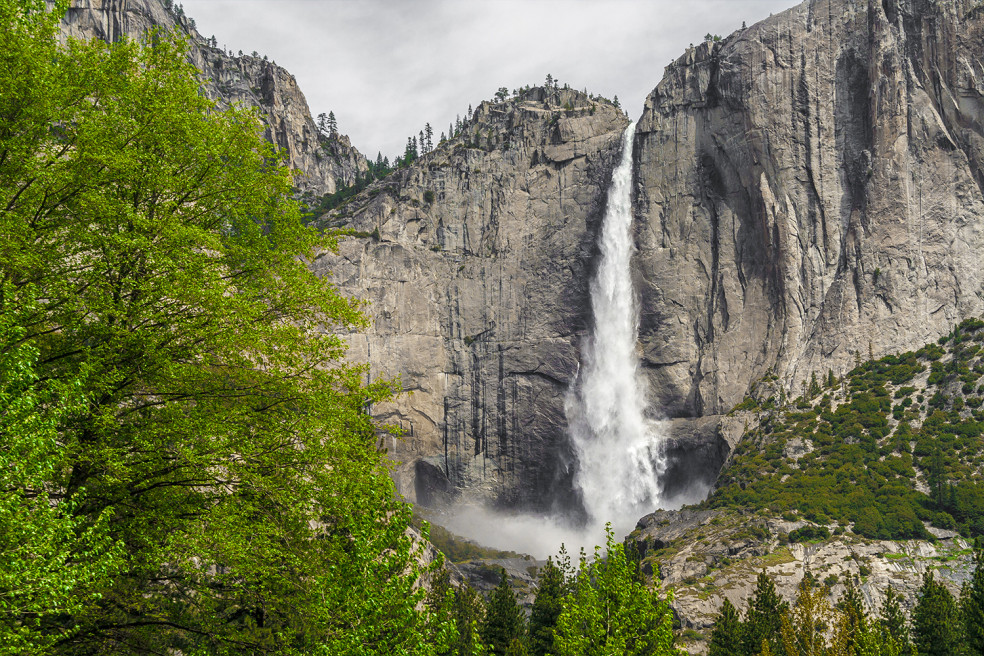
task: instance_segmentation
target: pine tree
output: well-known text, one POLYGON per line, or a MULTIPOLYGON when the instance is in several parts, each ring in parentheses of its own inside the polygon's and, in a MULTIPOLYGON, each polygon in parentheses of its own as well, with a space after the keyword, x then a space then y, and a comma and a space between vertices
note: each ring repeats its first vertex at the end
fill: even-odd
POLYGON ((548 558, 546 565, 539 572, 539 585, 529 620, 528 637, 529 651, 532 656, 545 656, 553 651, 554 639, 554 631, 559 617, 563 608, 562 601, 564 593, 564 583, 562 571, 554 564, 552 558, 548 558))
POLYGON ((886 644, 890 640, 897 644, 900 654, 908 654, 911 650, 911 641, 907 622, 900 604, 900 597, 893 589, 888 588, 878 621, 882 634, 883 640, 886 644))
POLYGON ((947 499, 945 462, 942 451, 939 445, 935 444, 931 455, 927 480, 930 490, 931 496, 938 508, 943 508, 947 499))
POLYGON ((424 134, 426 141, 426 152, 430 152, 433 148, 433 128, 429 122, 425 124, 424 134))
POLYGON ((471 656, 482 653, 479 626, 485 614, 485 608, 480 595, 465 582, 455 591, 452 611, 457 636, 447 656, 471 656))
POLYGON ((868 629, 867 615, 860 593, 853 583, 849 581, 845 592, 837 604, 837 608, 844 615, 844 625, 847 648, 856 651, 856 646, 862 635, 867 633, 868 629))
POLYGON ((420 130, 418 136, 419 150, 419 154, 422 155, 426 153, 427 151, 425 135, 423 130, 420 130))
POLYGON ((962 637, 962 624, 956 602, 951 594, 942 583, 937 582, 931 571, 926 573, 923 584, 918 593, 918 600, 912 615, 913 640, 920 656, 957 656, 960 652, 962 637))
POLYGON ((613 104, 616 109, 621 109, 620 103, 617 95, 615 95, 613 99, 613 104))
POLYGON ((738 612, 730 601, 726 597, 715 623, 710 642, 708 656, 737 656, 744 653, 742 643, 743 624, 740 619, 738 612))
POLYGON ((549 72, 546 76, 545 81, 545 87, 549 89, 553 86, 553 81, 554 83, 553 77, 549 72))
POLYGON ((480 630, 482 641, 487 647, 490 656, 505 656, 509 651, 510 644, 515 640, 521 638, 525 629, 522 613, 516 601, 515 595, 509 585, 507 574, 503 568, 499 583, 490 596, 486 609, 485 617, 480 630))
POLYGON ((961 597, 962 614, 966 632, 967 645, 969 653, 974 656, 984 656, 984 551, 978 546, 975 555, 975 569, 967 590, 961 597))
POLYGON ((754 593, 746 613, 743 641, 743 650, 745 654, 752 655, 760 653, 763 642, 769 642, 773 651, 781 651, 778 640, 782 624, 782 618, 789 612, 789 605, 777 594, 774 583, 768 575, 763 571, 758 576, 754 593))
POLYGON ((328 133, 330 137, 336 137, 338 132, 337 120, 333 112, 334 111, 330 111, 327 118, 327 125, 328 133))

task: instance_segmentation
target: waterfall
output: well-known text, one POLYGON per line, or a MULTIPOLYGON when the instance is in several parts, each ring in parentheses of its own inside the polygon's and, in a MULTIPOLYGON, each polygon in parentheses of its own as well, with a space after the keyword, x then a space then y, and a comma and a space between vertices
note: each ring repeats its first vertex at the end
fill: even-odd
POLYGON ((656 422, 646 414, 647 385, 640 372, 636 349, 639 321, 639 306, 631 283, 630 262, 633 253, 631 191, 634 124, 630 124, 623 135, 621 160, 613 173, 600 239, 601 260, 596 275, 590 285, 590 299, 594 322, 593 330, 582 350, 582 366, 568 393, 565 406, 571 438, 579 459, 579 468, 575 480, 592 523, 612 522, 616 529, 629 530, 641 515, 651 512, 658 504, 660 495, 659 478, 665 468, 656 422))

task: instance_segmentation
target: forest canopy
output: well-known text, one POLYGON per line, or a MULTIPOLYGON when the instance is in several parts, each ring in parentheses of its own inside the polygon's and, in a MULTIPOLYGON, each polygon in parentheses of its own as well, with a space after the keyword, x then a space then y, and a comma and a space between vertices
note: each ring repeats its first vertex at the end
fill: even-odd
POLYGON ((337 333, 366 325, 359 308, 309 271, 304 262, 334 242, 303 225, 291 192, 291 175, 261 135, 262 123, 253 111, 236 107, 221 111, 199 92, 198 72, 187 62, 184 43, 172 34, 150 34, 145 43, 58 42, 57 27, 67 2, 50 11, 43 0, 0 0, 0 295, 0 574, 0 653, 203 653, 427 654, 447 636, 419 603, 420 546, 409 531, 410 509, 398 500, 376 447, 376 430, 366 409, 394 391, 386 382, 365 383, 366 371, 340 362, 345 348, 337 333))

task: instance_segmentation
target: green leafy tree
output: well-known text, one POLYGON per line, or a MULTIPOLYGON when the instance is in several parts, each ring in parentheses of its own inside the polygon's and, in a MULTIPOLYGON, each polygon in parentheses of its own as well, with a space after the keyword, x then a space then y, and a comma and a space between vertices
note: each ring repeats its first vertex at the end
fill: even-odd
POLYGON ((545 656, 554 650, 554 631, 563 608, 564 584, 564 575, 560 568, 555 565, 552 558, 548 558, 546 565, 540 570, 537 593, 531 611, 528 630, 528 643, 531 656, 545 656))
POLYGON ((525 631, 525 622, 521 611, 516 601, 515 595, 509 585, 507 574, 503 568, 500 575, 500 582, 493 591, 488 601, 484 619, 481 626, 481 637, 488 650, 489 654, 495 656, 503 656, 510 652, 510 645, 521 638, 525 631))
POLYGON ((58 438, 58 423, 69 413, 78 410, 82 404, 79 380, 41 383, 36 372, 37 350, 21 341, 25 332, 12 316, 0 315, 0 491, 0 589, 0 654, 42 653, 57 641, 74 634, 75 626, 63 626, 57 633, 48 626, 53 615, 72 615, 97 600, 91 590, 108 584, 119 568, 121 555, 109 535, 110 508, 92 519, 77 516, 73 507, 51 491, 57 472, 67 465, 67 453, 58 438))
POLYGON ((890 587, 886 594, 877 623, 880 628, 883 642, 887 649, 894 649, 899 654, 910 654, 913 650, 907 621, 900 604, 900 596, 890 587))
POLYGON ((649 589, 637 576, 637 566, 626 556, 623 544, 615 543, 610 524, 606 529, 606 551, 603 558, 600 547, 595 548, 594 559, 589 561, 583 551, 578 570, 572 582, 572 591, 566 596, 555 634, 555 656, 663 656, 677 653, 673 646, 672 616, 667 599, 659 598, 659 585, 649 589))
MULTIPOLYGON (((50 543, 57 553, 69 552, 64 573, 34 569, 41 589, 63 575, 71 580, 47 608, 29 609, 28 640, 62 653, 196 653, 425 654, 435 650, 421 635, 439 635, 428 612, 416 610, 424 591, 415 588, 422 545, 409 535, 410 510, 398 500, 376 447, 376 429, 365 409, 392 393, 389 383, 364 384, 364 370, 340 363, 345 347, 335 333, 366 325, 358 307, 312 274, 302 261, 335 243, 302 225, 297 204, 290 200, 292 177, 262 137, 262 123, 251 109, 219 110, 199 93, 197 71, 187 63, 185 47, 166 33, 153 35, 148 46, 129 41, 58 44, 55 32, 64 4, 49 12, 42 0, 0 0, 2 66, 0 72, 0 316, 15 317, 20 343, 32 349, 35 374, 51 390, 75 385, 81 404, 40 403, 43 424, 57 426, 56 460, 44 488, 53 502, 50 529, 61 536, 74 521, 74 542, 50 543)), ((5 517, 0 533, 16 536, 15 513, 5 517)), ((36 481, 16 483, 20 498, 36 481)), ((19 430, 3 439, 37 439, 19 430)))
POLYGON ((485 608, 480 595, 465 582, 455 591, 453 607, 453 613, 457 636, 454 642, 448 650, 440 653, 452 654, 456 656, 471 656, 484 653, 484 647, 481 640, 479 628, 485 613, 485 608))
POLYGON ((745 654, 753 655, 761 652, 763 643, 768 643, 773 653, 782 653, 779 638, 781 633, 782 619, 789 611, 788 603, 781 599, 776 591, 774 582, 762 571, 757 577, 755 590, 746 612, 743 640, 743 650, 745 654))
MULTIPOLYGON (((835 624, 835 614, 826 598, 826 589, 816 585, 810 576, 806 576, 800 584, 799 591, 796 602, 790 611, 782 616, 780 630, 782 650, 787 656, 827 656, 828 650, 826 635, 835 624)), ((846 655, 848 650, 838 649, 837 651, 846 655)))
POLYGON ((848 581, 845 592, 838 602, 836 606, 843 616, 843 626, 846 645, 851 651, 856 651, 856 647, 862 636, 867 634, 869 630, 867 613, 859 591, 852 581, 848 581))
POLYGON ((961 596, 961 609, 966 632, 967 646, 969 653, 975 656, 984 656, 984 552, 979 545, 975 552, 975 569, 971 580, 965 594, 961 596))
POLYGON ((708 656, 738 656, 743 654, 742 641, 743 626, 738 611, 726 597, 715 622, 710 641, 708 656))
POLYGON ((931 571, 926 573, 918 595, 918 600, 912 614, 913 641, 919 656, 956 656, 961 653, 962 641, 962 628, 958 609, 954 598, 942 583, 937 582, 931 571))

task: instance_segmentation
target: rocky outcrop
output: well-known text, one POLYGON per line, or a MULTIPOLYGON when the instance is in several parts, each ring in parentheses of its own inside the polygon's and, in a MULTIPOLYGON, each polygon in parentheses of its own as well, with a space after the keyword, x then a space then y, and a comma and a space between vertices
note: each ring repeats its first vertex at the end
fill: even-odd
POLYGON ((481 104, 460 135, 373 186, 323 220, 322 225, 351 230, 355 236, 342 240, 338 254, 327 254, 312 265, 345 293, 368 301, 373 324, 367 333, 351 336, 351 357, 371 364, 371 376, 400 376, 407 393, 393 403, 373 409, 378 418, 403 426, 405 436, 384 444, 400 467, 395 474, 403 495, 422 502, 447 501, 449 488, 498 504, 544 509, 571 502, 571 456, 566 437, 564 397, 578 366, 578 341, 589 321, 587 285, 610 178, 628 119, 610 104, 571 90, 536 88, 506 102, 481 104))
POLYGON ((266 138, 284 154, 290 167, 299 173, 296 182, 299 189, 318 195, 335 192, 339 187, 353 185, 357 176, 369 170, 365 159, 342 134, 328 139, 321 136, 312 118, 305 98, 292 74, 263 58, 247 55, 234 56, 211 44, 197 32, 192 19, 164 6, 160 0, 76 0, 62 21, 62 36, 86 39, 96 38, 112 42, 124 37, 141 38, 155 27, 187 34, 190 60, 203 74, 203 90, 223 108, 235 104, 259 109, 266 126, 266 138))
POLYGON ((876 356, 911 349, 948 332, 957 321, 984 311, 984 199, 984 57, 984 8, 970 0, 811 0, 716 42, 709 41, 691 49, 667 68, 665 77, 648 98, 636 135, 638 257, 634 263, 643 305, 640 339, 655 401, 674 417, 724 413, 747 393, 752 382, 773 371, 787 388, 798 389, 812 372, 843 371, 852 366, 855 351, 876 356))
MULTIPOLYGON (((725 511, 658 511, 643 518, 626 542, 643 557, 644 569, 651 575, 658 575, 663 585, 674 589, 673 609, 683 628, 693 629, 709 637, 714 621, 726 597, 742 612, 754 592, 756 577, 763 571, 772 578, 780 595, 791 604, 795 601, 799 584, 807 572, 828 588, 829 598, 835 603, 844 593, 849 582, 856 586, 870 612, 878 613, 890 588, 902 598, 902 604, 907 614, 914 606, 924 574, 931 571, 955 596, 974 570, 972 545, 952 532, 942 532, 938 541, 886 541, 865 539, 833 526, 828 527, 839 534, 827 540, 789 544, 788 534, 806 524, 802 521, 787 521, 764 513, 752 515, 725 511)), ((707 642, 696 641, 684 645, 690 653, 706 653, 707 642)))

